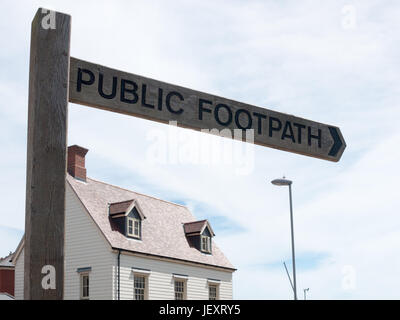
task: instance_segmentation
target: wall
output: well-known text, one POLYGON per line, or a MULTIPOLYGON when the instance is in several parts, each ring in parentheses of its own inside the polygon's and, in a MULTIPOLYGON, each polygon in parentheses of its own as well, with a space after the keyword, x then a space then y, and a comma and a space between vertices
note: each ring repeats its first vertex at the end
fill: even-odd
MULTIPOLYGON (((188 276, 187 285, 187 300, 197 299, 202 300, 208 300, 208 284, 207 279, 215 279, 220 280, 219 289, 219 295, 220 299, 232 299, 232 272, 222 271, 189 265, 152 259, 126 254, 121 254, 121 280, 120 296, 121 300, 129 300, 133 299, 133 275, 132 268, 147 269, 151 271, 148 277, 148 299, 165 300, 174 299, 174 279, 173 274, 180 274, 188 276)), ((117 299, 117 264, 114 267, 114 299, 117 299)))
POLYGON ((111 248, 106 240, 73 191, 69 184, 67 184, 66 193, 66 223, 65 228, 66 232, 65 245, 65 276, 64 299, 80 299, 80 275, 77 271, 78 268, 83 268, 90 267, 89 277, 90 299, 112 299, 112 265, 116 263, 116 255, 111 252, 111 248))
POLYGON ((15 272, 14 269, 6 268, 0 268, 0 292, 4 292, 8 293, 13 296, 14 296, 14 284, 15 281, 14 276, 15 272))
POLYGON ((22 249, 15 263, 15 299, 19 300, 23 300, 24 298, 24 249, 22 249))

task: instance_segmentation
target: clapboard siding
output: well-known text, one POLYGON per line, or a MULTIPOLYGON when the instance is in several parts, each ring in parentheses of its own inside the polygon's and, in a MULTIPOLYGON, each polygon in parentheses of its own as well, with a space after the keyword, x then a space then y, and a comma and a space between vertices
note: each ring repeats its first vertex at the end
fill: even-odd
POLYGON ((90 291, 90 299, 112 299, 112 265, 115 264, 116 255, 111 250, 110 246, 92 219, 89 215, 69 184, 67 184, 66 193, 66 222, 65 226, 66 230, 65 247, 65 272, 64 299, 80 299, 80 276, 76 269, 80 268, 91 267, 89 275, 90 291))
MULTIPOLYGON (((173 274, 188 275, 187 286, 187 299, 191 300, 196 299, 201 300, 208 299, 208 283, 207 279, 216 279, 220 280, 219 289, 219 299, 232 299, 232 273, 228 272, 205 268, 153 259, 140 257, 127 254, 121 254, 120 263, 121 267, 120 284, 120 300, 127 300, 133 299, 133 275, 132 268, 140 269, 148 269, 151 271, 148 277, 148 298, 152 300, 163 300, 174 299, 174 279, 173 274)), ((117 275, 118 277, 117 265, 113 267, 114 273, 114 299, 117 299, 117 275)))
POLYGON ((15 293, 15 299, 18 300, 23 300, 24 298, 24 249, 22 249, 15 264, 15 293))

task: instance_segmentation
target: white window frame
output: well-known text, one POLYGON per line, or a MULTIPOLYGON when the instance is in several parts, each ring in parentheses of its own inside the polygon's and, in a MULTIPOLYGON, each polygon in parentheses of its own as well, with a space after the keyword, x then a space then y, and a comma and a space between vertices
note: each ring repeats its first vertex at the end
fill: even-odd
POLYGON ((211 237, 203 235, 201 235, 201 251, 208 253, 211 253, 211 237), (203 246, 203 239, 206 239, 206 243, 205 241, 207 247, 205 249, 203 246))
POLYGON ((179 277, 174 277, 174 300, 187 300, 187 279, 179 277), (183 283, 183 294, 182 299, 176 299, 176 293, 177 295, 176 287, 176 283, 179 282, 183 283))
POLYGON ((130 217, 127 217, 127 221, 126 230, 128 236, 140 239, 141 237, 141 220, 139 219, 134 218, 130 217), (139 223, 138 224, 137 235, 135 232, 135 222, 139 223), (129 224, 130 221, 132 221, 132 234, 129 230, 130 227, 129 224))
POLYGON ((211 287, 215 287, 216 291, 216 295, 214 300, 219 300, 219 284, 213 282, 209 282, 208 285, 208 299, 211 300, 212 300, 210 294, 210 289, 211 287))
POLYGON ((89 300, 90 298, 90 277, 89 272, 82 272, 79 274, 80 278, 80 299, 83 300, 89 300), (87 277, 88 281, 88 285, 87 288, 88 294, 87 296, 83 296, 84 286, 84 281, 83 283, 84 277, 87 277))
POLYGON ((148 300, 148 282, 149 284, 148 278, 148 274, 145 273, 135 272, 133 274, 133 300, 136 300, 135 289, 136 291, 135 284, 135 277, 140 277, 144 278, 144 300, 148 300))

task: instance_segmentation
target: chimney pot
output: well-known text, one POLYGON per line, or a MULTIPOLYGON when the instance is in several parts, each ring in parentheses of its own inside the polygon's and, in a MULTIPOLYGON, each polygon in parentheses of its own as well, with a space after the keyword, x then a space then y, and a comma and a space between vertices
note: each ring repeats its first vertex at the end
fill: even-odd
POLYGON ((68 146, 68 153, 67 151, 68 157, 67 170, 70 175, 79 180, 87 182, 86 181, 86 174, 85 161, 85 157, 88 151, 89 150, 78 145, 68 146))

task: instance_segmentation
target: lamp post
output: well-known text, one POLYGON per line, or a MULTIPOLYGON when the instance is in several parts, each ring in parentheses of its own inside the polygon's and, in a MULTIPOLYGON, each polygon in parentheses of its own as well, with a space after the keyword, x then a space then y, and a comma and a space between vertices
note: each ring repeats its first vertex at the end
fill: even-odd
POLYGON ((289 190, 290 210, 291 232, 292 255, 293 275, 293 282, 294 300, 297 300, 297 294, 296 279, 295 258, 294 234, 293 223, 293 219, 292 198, 292 193, 291 189, 292 181, 288 180, 284 177, 281 179, 276 179, 270 182, 273 184, 279 186, 289 186, 289 190))
POLYGON ((305 288, 307 289, 303 289, 304 295, 304 300, 306 300, 306 292, 309 291, 309 288, 305 288))

